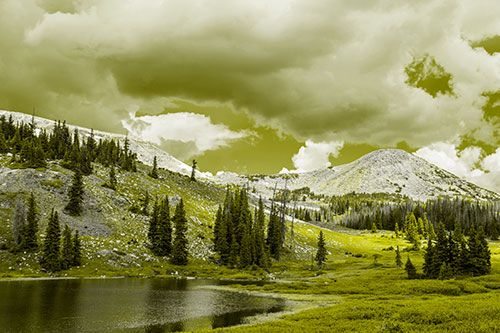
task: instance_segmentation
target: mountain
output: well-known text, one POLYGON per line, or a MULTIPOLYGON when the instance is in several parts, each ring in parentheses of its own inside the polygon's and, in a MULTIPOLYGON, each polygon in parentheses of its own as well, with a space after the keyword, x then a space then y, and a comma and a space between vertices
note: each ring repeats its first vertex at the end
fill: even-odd
POLYGON ((266 176, 262 175, 239 176, 229 173, 217 173, 217 180, 222 183, 231 182, 256 188, 257 191, 270 195, 275 185, 282 189, 285 185, 290 189, 295 190, 307 187, 315 194, 334 195, 343 195, 351 192, 362 193, 397 193, 422 201, 440 196, 457 196, 480 199, 496 200, 500 199, 498 194, 480 187, 458 177, 436 166, 417 156, 398 149, 381 149, 368 154, 351 163, 307 172, 282 174, 266 176))
MULTIPOLYGON (((398 193, 417 200, 425 200, 441 196, 458 196, 478 199, 493 200, 500 200, 498 194, 480 187, 458 177, 436 166, 417 156, 398 149, 382 149, 370 153, 351 163, 307 172, 270 175, 241 175, 230 172, 220 172, 214 176, 209 172, 196 171, 196 177, 218 185, 235 184, 255 188, 257 192, 265 197, 271 197, 274 187, 283 188, 286 182, 287 188, 294 190, 307 188, 315 194, 334 195, 341 195, 352 192, 361 193, 398 193)), ((152 143, 143 141, 137 138, 128 137, 130 149, 137 154, 138 160, 146 165, 152 166, 154 156, 156 156, 159 167, 185 175, 190 175, 191 167, 171 155, 152 143)), ((0 110, 0 116, 12 116, 15 122, 32 122, 32 116, 23 113, 0 110)), ((95 138, 112 138, 123 144, 127 136, 99 131, 94 131, 95 138)), ((53 128, 54 121, 39 117, 33 117, 37 127, 49 130, 53 128)), ((81 138, 87 138, 91 133, 90 129, 76 126, 68 125, 71 130, 78 129, 81 138)))
MULTIPOLYGON (((136 153, 138 160, 147 165, 152 165, 155 155, 157 158, 157 163, 159 167, 163 168, 186 175, 191 175, 191 167, 182 162, 158 147, 158 146, 150 142, 143 141, 137 138, 132 137, 128 137, 130 150, 136 153)), ((19 122, 30 123, 33 119, 38 129, 45 129, 49 131, 54 127, 54 121, 48 119, 30 115, 23 113, 10 111, 0 110, 0 117, 4 116, 8 119, 11 115, 14 122, 19 122)), ((113 139, 123 145, 126 139, 126 135, 117 134, 94 130, 94 136, 97 141, 100 139, 113 139)), ((79 133, 80 139, 85 139, 91 135, 91 129, 67 124, 69 128, 73 132, 76 128, 79 133)), ((197 177, 207 179, 213 176, 209 173, 205 173, 197 171, 196 173, 197 177)))

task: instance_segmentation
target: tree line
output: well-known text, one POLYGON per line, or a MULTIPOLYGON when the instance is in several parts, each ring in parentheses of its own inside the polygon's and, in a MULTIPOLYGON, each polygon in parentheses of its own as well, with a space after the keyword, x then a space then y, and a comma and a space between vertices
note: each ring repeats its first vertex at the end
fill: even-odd
POLYGON ((496 202, 478 201, 460 198, 439 198, 422 203, 408 199, 403 202, 392 203, 383 201, 366 204, 361 203, 358 208, 349 210, 342 218, 341 225, 355 229, 371 229, 374 222, 378 230, 389 230, 396 231, 397 228, 401 229, 405 228, 408 214, 413 214, 418 222, 419 219, 431 221, 433 228, 436 228, 438 223, 442 222, 447 230, 453 230, 454 226, 458 223, 464 232, 468 233, 474 228, 482 227, 487 237, 495 240, 499 238, 500 222, 499 214, 500 212, 500 205, 496 202))
POLYGON ((48 160, 62 160, 62 166, 72 170, 80 169, 83 175, 89 175, 92 171, 92 162, 99 163, 107 167, 114 166, 127 171, 136 171, 137 155, 130 151, 127 137, 123 146, 111 139, 105 139, 101 138, 97 141, 92 130, 89 136, 82 141, 79 133, 76 128, 72 134, 65 122, 58 121, 54 123, 54 129, 49 133, 44 129, 37 129, 33 118, 31 123, 14 123, 12 115, 7 119, 4 114, 0 118, 0 153, 12 153, 12 162, 30 168, 45 167, 48 160))

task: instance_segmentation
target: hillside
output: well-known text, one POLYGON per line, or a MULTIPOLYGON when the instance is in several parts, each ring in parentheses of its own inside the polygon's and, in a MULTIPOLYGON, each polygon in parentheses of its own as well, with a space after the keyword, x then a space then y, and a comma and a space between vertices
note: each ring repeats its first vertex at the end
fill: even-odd
MULTIPOLYGON (((159 167, 163 168, 186 175, 191 175, 191 167, 182 162, 158 147, 155 144, 137 139, 130 136, 128 139, 131 151, 137 153, 138 160, 147 165, 152 165, 154 156, 157 156, 157 162, 159 167)), ((0 116, 4 116, 8 118, 12 115, 13 122, 17 122, 31 123, 33 118, 35 124, 38 129, 46 129, 48 132, 52 130, 55 122, 46 118, 36 117, 23 113, 10 111, 0 110, 0 116)), ((103 139, 113 139, 123 145, 126 137, 125 135, 118 134, 94 130, 94 135, 96 140, 103 139)), ((86 139, 91 133, 91 129, 74 125, 68 124, 70 131, 78 130, 80 137, 86 139)), ((196 172, 197 177, 205 179, 213 177, 210 173, 196 172)))
POLYGON ((276 183, 279 188, 283 188, 286 182, 287 187, 293 190, 308 187, 314 194, 341 195, 353 192, 360 193, 382 193, 401 194, 416 200, 423 201, 441 196, 458 196, 477 199, 498 200, 500 196, 495 193, 468 182, 430 163, 419 157, 401 150, 393 149, 381 149, 368 154, 351 163, 302 173, 292 173, 266 176, 262 175, 239 176, 231 173, 218 173, 216 178, 222 183, 234 182, 241 185, 246 184, 269 196, 276 183))

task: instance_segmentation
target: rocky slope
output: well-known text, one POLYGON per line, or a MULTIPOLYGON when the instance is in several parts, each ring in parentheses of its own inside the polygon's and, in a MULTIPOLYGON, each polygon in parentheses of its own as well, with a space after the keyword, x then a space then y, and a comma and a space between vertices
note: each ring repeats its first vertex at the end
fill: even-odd
POLYGON ((343 165, 302 173, 295 173, 265 176, 260 175, 244 176, 228 173, 219 173, 216 178, 222 183, 231 182, 254 187, 260 192, 270 195, 274 186, 278 183, 278 188, 282 188, 286 185, 290 190, 307 187, 316 194, 335 195, 340 195, 352 192, 361 193, 398 193, 417 200, 424 200, 440 196, 460 196, 478 199, 499 200, 499 195, 464 180, 430 163, 419 157, 397 149, 381 149, 368 154, 351 163, 343 165))

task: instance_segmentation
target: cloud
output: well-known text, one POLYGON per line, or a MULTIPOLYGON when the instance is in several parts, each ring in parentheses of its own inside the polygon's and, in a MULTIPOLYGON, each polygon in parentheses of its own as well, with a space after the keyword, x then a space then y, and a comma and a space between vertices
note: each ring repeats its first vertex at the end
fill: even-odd
MULTIPOLYGON (((343 146, 343 141, 321 142, 316 143, 310 140, 307 140, 304 146, 300 148, 297 154, 295 154, 292 158, 293 163, 298 172, 310 171, 321 168, 325 168, 331 166, 329 159, 330 155, 338 156, 340 150, 343 146)), ((284 169, 279 173, 285 173, 289 170, 284 169)))
POLYGON ((241 139, 251 134, 246 131, 232 132, 227 126, 220 124, 213 124, 210 118, 206 116, 192 113, 181 112, 179 113, 172 113, 153 116, 142 116, 138 117, 133 113, 129 115, 129 119, 122 121, 122 125, 128 131, 130 136, 145 141, 153 142, 157 144, 168 152, 181 159, 187 159, 197 155, 203 154, 205 151, 212 150, 228 145, 231 141, 241 139))
MULTIPOLYGON (((500 53, 488 52, 470 43, 500 34, 500 2, 487 0, 473 2, 428 0, 410 2, 382 0, 364 1, 292 0, 222 1, 62 0, 1 0, 0 5, 0 76, 5 84, 0 85, 0 108, 30 112, 34 106, 39 115, 104 130, 123 131, 122 120, 128 120, 130 110, 156 110, 159 114, 170 99, 231 105, 237 112, 246 112, 257 126, 275 128, 299 141, 324 142, 342 141, 354 144, 368 143, 374 146, 393 146, 403 140, 412 147, 421 147, 471 133, 486 142, 497 145, 500 139, 494 137, 496 125, 485 123, 482 107, 489 101, 483 93, 496 91, 500 85, 500 53), (420 88, 408 86, 405 68, 413 61, 428 54, 452 78, 453 94, 438 94, 434 97, 420 88)), ((167 138, 160 142, 169 149, 181 152, 204 151, 200 140, 191 142, 167 138)), ((223 147, 212 142, 209 147, 223 147)))
POLYGON ((494 153, 484 156, 482 148, 473 146, 468 147, 460 152, 454 143, 446 142, 439 142, 420 149, 415 152, 416 155, 456 175, 482 187, 493 191, 500 192, 500 147, 494 153))

